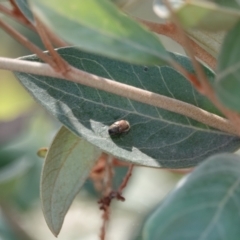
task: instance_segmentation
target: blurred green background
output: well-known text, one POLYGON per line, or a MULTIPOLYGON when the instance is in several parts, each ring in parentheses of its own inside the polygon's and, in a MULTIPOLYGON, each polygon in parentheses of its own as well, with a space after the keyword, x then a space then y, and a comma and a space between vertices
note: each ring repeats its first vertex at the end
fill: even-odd
MULTIPOLYGON (((55 239, 46 225, 41 210, 39 195, 39 186, 40 174, 43 162, 36 154, 37 150, 41 147, 49 145, 60 124, 56 121, 30 97, 11 72, 0 70, 0 240, 30 240, 55 239)), ((162 170, 136 167, 128 187, 124 192, 125 202, 121 203, 113 202, 111 216, 106 239, 113 240, 133 239, 137 236, 143 220, 146 216, 174 186, 181 176, 162 170)), ((97 204, 97 195, 91 183, 87 181, 84 188, 74 202, 66 217, 63 228, 58 239, 63 240, 74 239, 89 240, 97 240, 102 222, 100 211, 97 204)), ((0 56, 14 58, 30 54, 28 50, 24 48, 0 29, 0 56)), ((138 5, 133 5, 129 9, 134 15, 143 17, 150 20, 157 19, 151 9, 151 1, 140 0, 138 5)), ((42 48, 40 40, 36 34, 6 17, 0 13, 0 17, 17 29, 29 39, 42 48)), ((114 184, 118 187, 127 169, 119 169, 116 174, 114 184)), ((178 46, 166 38, 161 38, 167 47, 180 51, 178 46)))

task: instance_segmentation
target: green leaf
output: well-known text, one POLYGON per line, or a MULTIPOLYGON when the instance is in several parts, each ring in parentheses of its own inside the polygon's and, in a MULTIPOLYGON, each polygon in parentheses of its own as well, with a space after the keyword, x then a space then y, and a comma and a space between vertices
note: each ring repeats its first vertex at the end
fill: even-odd
POLYGON ((54 139, 47 154, 42 173, 41 182, 41 190, 40 190, 42 205, 42 209, 48 226, 54 235, 57 236, 62 226, 66 214, 72 202, 76 195, 80 190, 88 176, 94 164, 102 152, 91 144, 75 135, 63 126, 57 134, 54 139))
MULTIPOLYGON (((226 8, 219 6, 219 5, 209 1, 195 0, 194 1, 172 0, 173 7, 176 14, 182 26, 186 28, 193 28, 202 30, 213 31, 215 32, 218 31, 229 29, 234 26, 234 25, 240 18, 240 11, 236 10, 237 9, 226 8)), ((170 14, 165 6, 162 2, 162 0, 155 0, 154 6, 154 10, 159 17, 166 18, 170 18, 170 14)))
POLYGON ((182 179, 176 187, 153 213, 147 221, 143 229, 144 240, 180 240, 178 239, 191 240, 195 239, 202 240, 217 240, 222 239, 235 240, 239 240, 240 232, 240 200, 240 160, 238 155, 224 154, 214 156, 208 159, 194 171, 189 175, 182 179))
POLYGON ((237 25, 228 33, 224 41, 220 55, 217 68, 217 72, 215 85, 215 89, 219 98, 222 102, 224 104, 228 107, 237 111, 240 111, 240 53, 240 20, 237 25))
MULTIPOLYGON (((239 147, 240 139, 226 133, 211 129, 207 126, 181 115, 102 91, 68 81, 23 73, 17 73, 16 75, 29 92, 50 112, 72 131, 100 148, 105 152, 113 155, 120 159, 142 165, 158 167, 175 168, 185 168, 196 165, 208 156, 218 152, 234 151, 239 147), (110 137, 108 133, 108 127, 116 121, 122 119, 126 119, 132 127, 128 133, 117 137, 110 137)), ((219 114, 216 108, 204 97, 194 90, 191 84, 179 73, 168 66, 162 67, 157 66, 153 67, 136 66, 93 55, 87 54, 74 48, 59 49, 58 53, 72 65, 91 73, 123 83, 181 100, 197 106, 212 113, 219 114)), ((181 64, 193 74, 193 68, 188 58, 178 55, 171 55, 181 64)), ((37 56, 27 56, 25 60, 37 61, 37 56)), ((213 73, 206 69, 206 73, 210 80, 214 78, 213 73)))
POLYGON ((107 0, 74 0, 68 1, 50 0, 35 0, 37 6, 40 13, 39 15, 46 24, 50 28, 57 34, 67 42, 86 51, 138 64, 161 64, 170 60, 169 56, 156 35, 146 30, 118 10, 112 3, 107 0))
POLYGON ((35 22, 33 14, 28 3, 28 0, 14 0, 18 7, 26 18, 31 22, 33 23, 35 22))

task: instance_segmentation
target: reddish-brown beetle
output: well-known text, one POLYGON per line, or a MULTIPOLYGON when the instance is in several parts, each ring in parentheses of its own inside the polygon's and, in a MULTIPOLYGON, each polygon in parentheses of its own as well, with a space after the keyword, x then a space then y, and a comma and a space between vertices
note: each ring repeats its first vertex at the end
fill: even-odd
POLYGON ((108 130, 108 133, 111 135, 118 135, 129 131, 130 127, 130 125, 128 121, 124 120, 121 120, 117 121, 110 126, 108 130))

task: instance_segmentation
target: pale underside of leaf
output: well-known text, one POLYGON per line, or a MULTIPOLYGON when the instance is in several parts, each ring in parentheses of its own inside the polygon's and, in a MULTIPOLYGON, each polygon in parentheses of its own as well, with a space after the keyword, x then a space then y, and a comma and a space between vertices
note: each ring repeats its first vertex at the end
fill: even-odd
POLYGON ((41 194, 42 208, 47 224, 54 235, 57 236, 62 226, 66 214, 74 198, 79 191, 90 173, 91 169, 101 153, 101 151, 93 145, 78 137, 64 127, 62 127, 57 134, 52 143, 47 154, 42 173, 41 180, 41 194))

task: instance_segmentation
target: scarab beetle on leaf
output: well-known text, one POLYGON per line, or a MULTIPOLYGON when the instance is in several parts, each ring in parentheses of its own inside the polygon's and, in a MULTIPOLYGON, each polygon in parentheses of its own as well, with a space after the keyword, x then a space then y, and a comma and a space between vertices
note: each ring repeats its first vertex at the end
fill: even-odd
POLYGON ((130 128, 130 125, 128 121, 124 120, 120 120, 118 121, 117 121, 110 126, 108 130, 108 133, 111 135, 118 135, 125 132, 128 132, 130 128))

